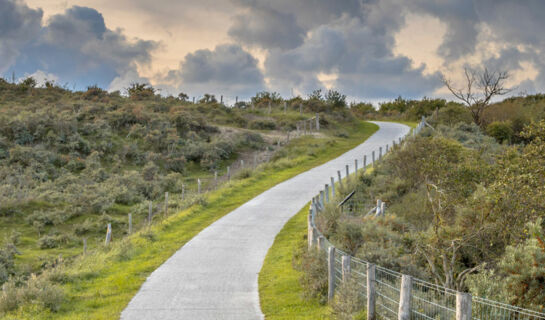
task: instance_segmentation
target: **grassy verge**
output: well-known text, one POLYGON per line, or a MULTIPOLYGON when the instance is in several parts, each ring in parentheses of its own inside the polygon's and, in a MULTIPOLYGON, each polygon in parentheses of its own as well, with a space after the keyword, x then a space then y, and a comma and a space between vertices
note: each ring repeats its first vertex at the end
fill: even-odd
POLYGON ((276 237, 273 245, 269 250, 259 275, 259 291, 262 311, 268 320, 295 319, 325 319, 329 318, 329 309, 327 305, 322 305, 316 300, 304 300, 302 297, 302 289, 299 283, 300 273, 292 268, 292 260, 294 252, 298 247, 306 242, 306 222, 308 210, 306 205, 299 213, 289 220, 281 231, 276 237))
MULTIPOLYGON (((259 291, 262 310, 268 320, 293 319, 323 319, 328 318, 329 312, 329 308, 318 303, 318 301, 306 300, 302 299, 302 289, 299 283, 300 272, 296 271, 292 266, 292 259, 294 252, 301 242, 305 242, 307 230, 306 227, 307 222, 306 218, 308 210, 306 205, 301 211, 288 222, 277 236, 272 247, 269 250, 259 275, 259 291)), ((405 121, 391 121, 407 125, 412 128, 416 127, 418 123, 405 121)), ((366 170, 371 172, 373 168, 369 165, 366 170)), ((356 174, 352 173, 349 178, 351 181, 356 174)))
POLYGON ((140 287, 148 275, 159 266, 183 245, 202 230, 215 221, 247 201, 277 184, 329 160, 360 144, 379 128, 375 125, 361 122, 350 128, 346 129, 349 134, 347 138, 337 137, 326 137, 316 138, 308 136, 293 140, 285 149, 286 154, 298 154, 293 158, 283 158, 265 165, 251 177, 233 182, 226 187, 211 193, 197 205, 174 215, 147 230, 141 231, 127 238, 118 241, 108 248, 99 248, 86 256, 80 256, 62 270, 62 276, 55 277, 64 289, 67 299, 56 313, 48 313, 35 305, 23 306, 13 313, 5 317, 8 319, 117 319, 121 312, 140 287))

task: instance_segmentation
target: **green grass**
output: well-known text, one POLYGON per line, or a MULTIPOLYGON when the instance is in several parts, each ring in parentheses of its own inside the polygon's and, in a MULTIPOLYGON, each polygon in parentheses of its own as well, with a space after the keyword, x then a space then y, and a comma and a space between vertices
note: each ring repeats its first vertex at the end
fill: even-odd
POLYGON ((329 319, 329 309, 327 305, 322 305, 316 300, 306 300, 302 298, 302 288, 299 282, 300 272, 295 270, 292 266, 292 260, 294 252, 301 244, 301 242, 306 242, 306 228, 308 209, 308 204, 299 213, 289 220, 281 231, 276 237, 273 245, 269 250, 259 275, 259 288, 260 300, 262 311, 268 320, 295 319, 329 319))
POLYGON ((34 306, 23 306, 14 313, 5 317, 9 319, 113 319, 117 318, 151 272, 157 268, 177 250, 207 226, 249 200, 277 184, 340 155, 361 143, 377 130, 379 126, 369 123, 360 122, 346 129, 349 134, 349 138, 329 137, 315 138, 308 136, 293 140, 286 148, 286 153, 299 155, 289 159, 284 158, 266 165, 249 178, 232 182, 226 187, 210 193, 205 202, 178 213, 151 227, 150 232, 143 230, 121 241, 114 237, 115 243, 109 248, 99 247, 85 257, 80 256, 65 268, 67 276, 62 285, 68 299, 58 312, 53 314, 42 312, 34 306))

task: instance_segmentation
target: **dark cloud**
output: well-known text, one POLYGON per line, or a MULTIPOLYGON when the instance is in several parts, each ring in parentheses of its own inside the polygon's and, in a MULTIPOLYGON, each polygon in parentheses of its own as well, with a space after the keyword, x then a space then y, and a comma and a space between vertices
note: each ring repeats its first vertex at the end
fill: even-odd
POLYGON ((0 74, 6 71, 8 67, 14 63, 16 58, 19 54, 20 48, 30 41, 36 38, 40 31, 43 12, 39 9, 37 10, 31 9, 21 2, 10 0, 0 0, 0 74))
MULTIPOLYGON (((52 16, 44 27, 38 30, 29 41, 20 47, 17 58, 10 69, 19 74, 32 74, 39 70, 45 73, 53 74, 59 78, 62 83, 67 83, 81 89, 91 84, 96 84, 107 89, 115 78, 117 87, 111 89, 122 89, 122 85, 126 86, 130 83, 123 83, 122 79, 126 78, 126 74, 136 75, 137 64, 148 64, 151 60, 151 52, 156 48, 157 43, 153 41, 136 40, 131 41, 119 30, 111 30, 106 28, 103 16, 96 9, 75 6, 68 9, 62 14, 52 16)), ((27 29, 22 24, 19 29, 27 29)), ((146 79, 137 78, 133 81, 146 79)), ((41 19, 41 10, 38 18, 41 19)))
POLYGON ((169 72, 167 76, 160 80, 163 88, 172 93, 172 91, 183 91, 193 95, 200 95, 207 93, 228 95, 233 96, 237 95, 244 96, 250 96, 265 88, 264 79, 262 74, 257 65, 258 61, 249 53, 243 50, 239 45, 231 44, 218 45, 214 50, 198 50, 193 53, 188 54, 180 64, 180 68, 169 72))
POLYGON ((301 44, 305 33, 303 29, 297 25, 294 15, 281 13, 269 7, 252 7, 248 13, 235 16, 233 24, 228 32, 230 36, 239 41, 248 45, 255 45, 266 48, 278 48, 287 49, 295 47, 301 44))
POLYGON ((320 73, 337 75, 334 86, 351 96, 374 98, 394 97, 401 94, 410 97, 419 97, 431 93, 441 85, 438 74, 424 75, 424 67, 414 68, 411 60, 406 57, 393 55, 395 43, 394 35, 404 24, 403 10, 394 2, 385 2, 378 3, 370 3, 363 6, 359 17, 346 15, 314 29, 302 45, 291 50, 271 50, 265 63, 266 73, 274 85, 281 87, 282 93, 287 93, 293 88, 305 93, 322 86, 319 80, 320 73))

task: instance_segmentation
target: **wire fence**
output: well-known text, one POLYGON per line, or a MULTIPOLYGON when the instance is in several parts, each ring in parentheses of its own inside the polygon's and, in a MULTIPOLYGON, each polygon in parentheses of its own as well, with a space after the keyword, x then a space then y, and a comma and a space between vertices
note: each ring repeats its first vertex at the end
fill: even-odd
MULTIPOLYGON (((350 256, 350 277, 355 279, 360 289, 359 293, 367 300, 367 309, 375 310, 374 316, 380 319, 450 320, 461 319, 461 313, 466 317, 462 319, 484 320, 545 320, 545 313, 522 308, 478 297, 472 297, 454 290, 419 279, 410 277, 409 313, 401 314, 400 305, 405 296, 402 292, 402 283, 404 274, 378 266, 371 269, 372 263, 350 256), (373 290, 368 289, 368 279, 373 279, 373 290), (369 295, 373 294, 373 300, 369 295), (464 297, 470 297, 466 301, 464 297)), ((330 247, 335 248, 333 275, 334 282, 328 285, 338 288, 343 280, 343 256, 349 256, 347 253, 337 248, 321 233, 316 224, 316 216, 324 210, 327 197, 317 196, 312 200, 309 224, 309 245, 313 245, 316 239, 318 243, 325 263, 329 263, 327 253, 330 247)), ((353 212, 361 208, 367 210, 372 207, 354 199, 353 201, 347 201, 342 205, 347 205, 347 212, 353 212)), ((413 136, 419 133, 427 124, 424 118, 413 132, 413 136)), ((326 188, 322 193, 329 192, 326 188)))

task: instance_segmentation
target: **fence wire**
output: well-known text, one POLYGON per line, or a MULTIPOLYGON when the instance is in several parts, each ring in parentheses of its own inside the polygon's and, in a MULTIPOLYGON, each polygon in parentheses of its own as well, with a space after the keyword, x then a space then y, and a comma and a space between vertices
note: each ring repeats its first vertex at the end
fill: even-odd
MULTIPOLYGON (((411 288, 411 319, 420 320, 456 320, 456 301, 457 291, 412 277, 411 288)), ((375 274, 376 313, 379 319, 398 319, 398 314, 402 274, 376 265, 375 274)), ((472 320, 545 320, 545 313, 526 309, 478 297, 472 297, 472 320)), ((355 278, 360 288, 360 294, 367 299, 367 270, 368 262, 362 260, 355 257, 351 257, 350 265, 351 269, 350 277, 355 278)), ((369 210, 372 206, 365 204, 359 196, 346 202, 343 209, 347 214, 357 214, 369 210)), ((336 248, 334 259, 334 272, 335 286, 338 288, 342 281, 342 256, 349 254, 336 248)), ((316 224, 316 215, 323 209, 319 206, 314 206, 311 224, 317 232, 318 236, 323 236, 316 224)), ((335 246, 324 236, 322 250, 325 264, 327 263, 329 247, 335 246)), ((426 124, 424 119, 413 132, 413 135, 419 133, 426 124)))

